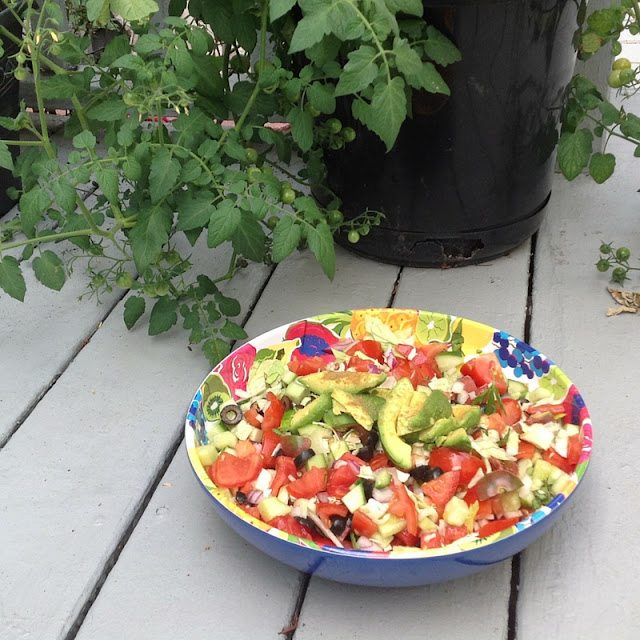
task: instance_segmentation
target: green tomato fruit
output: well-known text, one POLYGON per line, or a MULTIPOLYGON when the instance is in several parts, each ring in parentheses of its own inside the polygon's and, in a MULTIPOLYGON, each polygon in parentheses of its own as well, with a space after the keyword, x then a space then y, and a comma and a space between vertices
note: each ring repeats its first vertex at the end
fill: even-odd
POLYGON ((160 297, 166 296, 169 292, 170 288, 170 286, 168 282, 161 282, 156 285, 156 294, 159 298, 160 297))
POLYGON ((351 127, 344 127, 341 132, 342 138, 343 138, 345 142, 349 143, 354 141, 356 137, 356 133, 354 129, 351 127))
POLYGON ((344 219, 344 216, 342 212, 336 209, 330 210, 327 214, 328 222, 333 225, 338 225, 342 223, 344 219))
POLYGON ((138 98, 136 94, 132 92, 125 92, 122 97, 123 102, 128 106, 134 106, 138 104, 138 98))
POLYGON ((245 148, 246 160, 249 164, 255 164, 258 160, 258 152, 253 148, 251 147, 245 148))
POLYGON ((623 83, 620 77, 621 71, 619 70, 613 70, 608 76, 607 81, 608 85, 612 88, 620 88, 623 84, 623 83))
POLYGON ((612 249, 611 244, 609 243, 602 243, 599 249, 600 253, 604 254, 606 255, 611 253, 612 249))
POLYGON ((612 65, 612 69, 615 70, 629 69, 631 67, 631 63, 629 59, 624 57, 622 57, 615 60, 612 65))
POLYGON ((294 190, 290 188, 286 188, 281 191, 280 198, 282 203, 288 205, 293 204, 296 198, 296 194, 294 190))
POLYGON ((616 267, 613 271, 611 280, 616 283, 623 284, 627 277, 627 270, 623 267, 616 267))
POLYGON ((330 118, 326 123, 326 127, 331 133, 336 134, 340 133, 341 129, 342 129, 342 125, 341 121, 336 118, 330 118))
POLYGON ((628 260, 629 259, 631 254, 629 249, 626 247, 622 247, 616 250, 616 256, 617 260, 624 262, 628 260))
POLYGON ((355 230, 350 230, 347 236, 349 242, 353 243, 357 243, 358 242, 360 238, 360 234, 359 232, 355 230))
POLYGON ((272 230, 276 227, 279 221, 279 218, 275 216, 271 216, 273 217, 268 218, 266 222, 267 227, 272 230))
POLYGON ((304 110, 308 113, 313 117, 318 117, 316 116, 320 115, 320 111, 309 102, 307 102, 304 107, 304 110))
POLYGON ((18 81, 22 81, 26 79, 28 74, 28 72, 26 68, 22 66, 19 66, 14 69, 14 76, 18 81))
POLYGON ((116 277, 116 285, 123 289, 128 289, 132 286, 133 282, 133 277, 130 273, 124 272, 120 272, 116 277))
POLYGON ((27 59, 27 57, 24 52, 20 51, 22 52, 17 53, 15 58, 17 63, 20 65, 24 65, 27 59))
POLYGON ((248 180, 249 184, 253 184, 260 181, 261 177, 261 173, 262 173, 260 169, 256 167, 251 167, 247 170, 248 180))
POLYGON ((360 227, 359 232, 361 236, 365 236, 369 234, 370 230, 370 229, 369 225, 362 225, 364 226, 360 227))
POLYGON ((610 264, 609 260, 605 259, 601 259, 597 262, 596 266, 599 272, 605 272, 610 268, 610 264))
POLYGON ((624 86, 634 81, 635 77, 635 70, 630 68, 620 70, 620 80, 624 86))
POLYGON ((169 250, 165 255, 165 260, 169 265, 174 266, 178 264, 183 260, 179 253, 175 250, 169 250))
POLYGON ((617 41, 613 41, 611 47, 611 51, 613 56, 616 56, 620 54, 622 50, 622 45, 617 41))
POLYGON ((106 282, 105 276, 101 274, 97 274, 95 275, 94 275, 91 281, 92 285, 96 288, 102 287, 106 282))

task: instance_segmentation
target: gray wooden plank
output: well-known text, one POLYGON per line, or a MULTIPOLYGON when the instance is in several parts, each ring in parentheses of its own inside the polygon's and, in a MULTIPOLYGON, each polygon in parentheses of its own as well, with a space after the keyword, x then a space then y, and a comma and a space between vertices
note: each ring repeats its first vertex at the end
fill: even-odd
MULTIPOLYGON (((570 184, 557 177, 549 217, 538 244, 533 295, 532 342, 560 366, 580 390, 592 416, 594 431, 594 456, 583 482, 558 523, 523 554, 518 611, 518 639, 523 640, 544 637, 637 639, 640 628, 640 614, 637 604, 640 594, 640 583, 635 578, 635 568, 640 565, 640 553, 637 542, 640 514, 633 506, 637 488, 637 457, 634 445, 637 434, 637 394, 633 383, 638 374, 638 318, 630 314, 606 318, 605 309, 615 305, 605 288, 607 277, 594 269, 600 241, 628 245, 637 258, 640 239, 637 222, 637 161, 630 157, 631 150, 613 145, 607 148, 619 156, 615 175, 602 187, 582 175, 570 184)), ((638 292, 637 275, 628 287, 638 292)))
MULTIPOLYGON (((470 638, 491 640, 507 637, 508 613, 512 561, 508 560, 477 574, 451 582, 407 589, 383 589, 345 586, 321 579, 311 579, 295 636, 297 640, 334 637, 336 628, 340 630, 340 637, 373 640, 386 640, 390 637, 424 638, 427 627, 429 635, 456 640, 470 638), (331 611, 331 626, 327 626, 327 611, 331 611), (491 622, 478 626, 479 619, 491 622)), ((400 308, 417 308, 466 317, 521 336, 524 330, 529 256, 529 241, 510 255, 482 265, 446 270, 424 269, 404 269, 398 284, 394 306, 400 308)))
MULTIPOLYGON (((68 631, 100 576, 103 568, 171 451, 181 437, 186 409, 192 395, 210 367, 198 349, 187 350, 187 336, 180 328, 151 339, 146 333, 146 318, 130 333, 121 321, 122 309, 120 304, 0 452, 0 482, 4 489, 0 504, 0 581, 4 584, 0 598, 0 638, 32 637, 44 640, 61 637, 68 631)), ((245 313, 262 287, 268 268, 255 264, 237 276, 226 292, 239 294, 245 313)), ((223 268, 230 256, 208 250, 198 258, 205 269, 223 268)), ((56 341, 56 323, 44 323, 40 330, 52 341, 56 341)), ((36 342, 24 361, 36 368, 39 358, 36 342)))
MULTIPOLYGON (((249 547, 217 515, 193 477, 181 445, 173 462, 81 627, 77 640, 134 637, 173 640, 188 628, 189 634, 242 640, 255 637, 275 638, 289 620, 297 593, 297 581, 301 574, 249 547), (139 559, 157 557, 162 554, 162 560, 150 566, 139 559), (171 598, 171 606, 166 606, 166 597, 171 598), (161 552, 170 547, 170 554, 161 552)), ((298 254, 278 266, 255 307, 246 328, 251 337, 283 324, 318 313, 354 307, 386 305, 399 269, 388 265, 375 265, 339 249, 337 274, 333 282, 326 279, 310 252, 298 254)), ((184 413, 199 382, 176 403, 184 413)))

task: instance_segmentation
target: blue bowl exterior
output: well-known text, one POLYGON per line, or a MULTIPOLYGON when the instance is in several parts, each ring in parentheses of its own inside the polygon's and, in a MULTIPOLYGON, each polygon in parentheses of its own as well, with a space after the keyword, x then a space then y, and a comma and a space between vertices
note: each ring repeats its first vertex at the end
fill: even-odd
POLYGON ((328 547, 323 549, 306 548, 271 535, 234 515, 203 487, 217 511, 231 528, 249 543, 273 558, 303 572, 322 578, 348 584, 375 587, 412 587, 449 581, 475 573, 509 558, 523 550, 546 532, 558 518, 565 505, 574 494, 556 504, 550 513, 530 526, 508 537, 475 549, 446 555, 419 557, 373 557, 369 554, 328 547))

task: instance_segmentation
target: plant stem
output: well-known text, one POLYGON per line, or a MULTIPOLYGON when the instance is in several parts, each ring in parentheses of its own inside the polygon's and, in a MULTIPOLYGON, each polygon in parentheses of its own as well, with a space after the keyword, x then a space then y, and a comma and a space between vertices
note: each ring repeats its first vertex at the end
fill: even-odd
MULTIPOLYGON (((4 251, 18 247, 28 245, 34 245, 47 242, 55 242, 71 238, 91 236, 94 232, 90 229, 84 229, 86 230, 81 230, 65 232, 33 238, 29 238, 7 244, 0 243, 0 251, 4 251)), ((109 236, 109 232, 103 232, 103 235, 109 236)))

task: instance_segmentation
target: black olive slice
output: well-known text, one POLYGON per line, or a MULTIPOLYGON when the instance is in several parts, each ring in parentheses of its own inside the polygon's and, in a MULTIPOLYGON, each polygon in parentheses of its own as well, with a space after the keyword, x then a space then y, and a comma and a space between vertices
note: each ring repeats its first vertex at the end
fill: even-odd
POLYGON ((223 423, 227 425, 232 426, 238 424, 242 418, 243 414, 242 409, 238 405, 234 404, 230 404, 223 407, 220 412, 220 417, 223 423))

